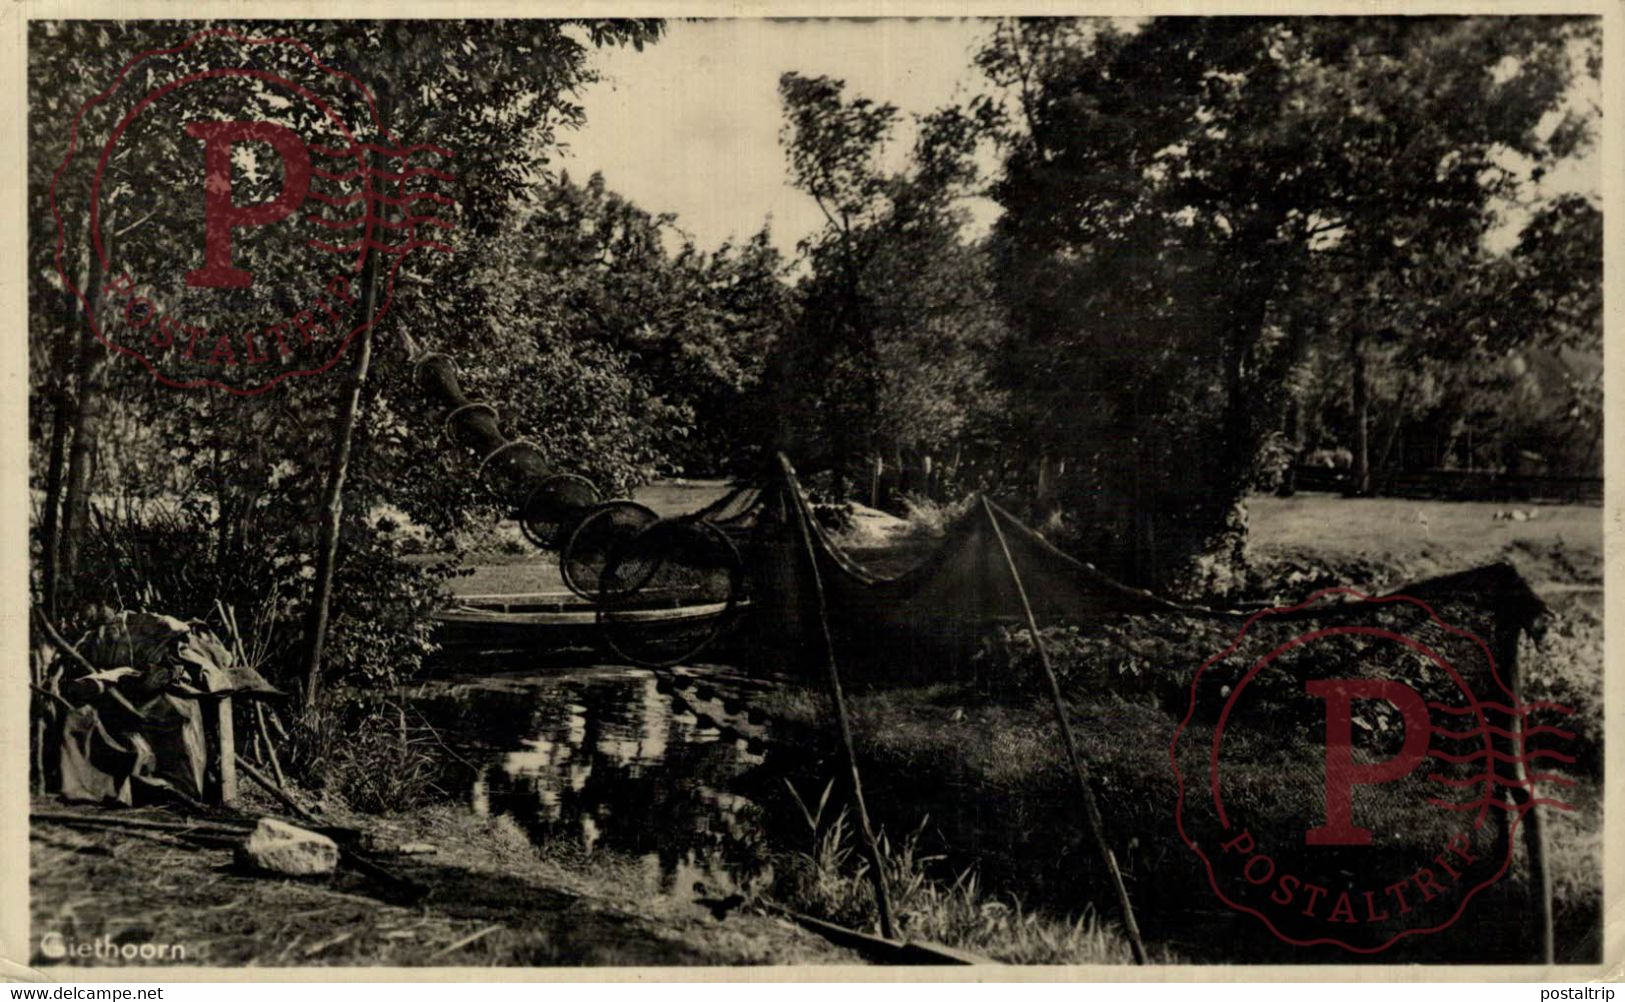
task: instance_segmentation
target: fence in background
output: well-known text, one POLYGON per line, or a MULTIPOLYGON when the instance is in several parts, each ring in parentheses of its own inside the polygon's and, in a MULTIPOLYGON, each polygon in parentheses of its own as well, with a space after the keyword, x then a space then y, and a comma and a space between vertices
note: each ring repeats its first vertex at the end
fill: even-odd
MULTIPOLYGON (((1597 477, 1510 474, 1492 471, 1446 470, 1392 471, 1374 475, 1371 494, 1377 496, 1486 501, 1542 501, 1580 503, 1600 503, 1603 499, 1603 478, 1597 477)), ((1348 471, 1325 467, 1299 466, 1293 471, 1296 490, 1343 492, 1349 488, 1351 480, 1348 471)))

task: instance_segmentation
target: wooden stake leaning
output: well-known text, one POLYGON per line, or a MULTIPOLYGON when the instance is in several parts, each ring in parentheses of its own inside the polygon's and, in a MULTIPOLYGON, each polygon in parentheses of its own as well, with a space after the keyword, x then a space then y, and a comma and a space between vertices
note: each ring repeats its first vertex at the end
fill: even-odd
POLYGON ((827 619, 827 610, 822 582, 807 520, 811 513, 798 503, 796 517, 814 589, 821 637, 823 642, 829 683, 843 748, 850 771, 852 794, 876 898, 882 933, 888 940, 897 938, 887 887, 876 840, 866 808, 850 725, 827 619))
MULTIPOLYGON (((340 406, 335 428, 336 438, 323 493, 313 591, 306 628, 304 709, 308 715, 317 705, 339 546, 345 486, 349 470, 354 434, 362 406, 362 392, 371 368, 376 312, 380 292, 379 261, 382 251, 366 248, 361 277, 361 315, 367 319, 366 326, 361 329, 355 362, 340 396, 340 406)), ((388 123, 392 108, 390 90, 378 87, 378 121, 388 123)), ((374 152, 362 167, 363 173, 382 167, 382 153, 374 152)), ((375 212, 370 193, 362 205, 369 218, 375 212)), ((362 231, 363 242, 371 238, 373 230, 371 223, 362 231)))
POLYGON ((253 704, 256 716, 258 733, 265 747, 268 762, 272 768, 274 776, 279 786, 286 787, 287 782, 281 766, 276 748, 266 718, 263 701, 255 700, 253 704))
POLYGON ((1525 705, 1522 699, 1521 668, 1517 655, 1520 630, 1504 630, 1502 657, 1510 678, 1514 711, 1511 723, 1512 735, 1511 748, 1514 786, 1510 787, 1510 800, 1521 812, 1516 825, 1521 829, 1529 872, 1529 887, 1533 908, 1540 924, 1541 940, 1541 961, 1548 966, 1556 964, 1552 879, 1548 857, 1544 821, 1538 800, 1539 796, 1526 764, 1527 749, 1526 738, 1527 727, 1525 705))
POLYGON ((308 824, 319 825, 323 823, 321 819, 298 803, 280 786, 255 767, 237 755, 235 764, 252 780, 277 799, 297 817, 308 824))
POLYGON ((1028 627, 1050 690, 1066 752, 1079 787, 1089 828, 1114 887, 1135 962, 1142 965, 1148 960, 1123 877, 1106 837, 1104 823, 1090 784, 1088 770, 1079 750, 1068 717, 1065 701, 1044 644, 1024 585, 991 503, 983 496, 982 504, 999 545, 1024 612, 1028 627))

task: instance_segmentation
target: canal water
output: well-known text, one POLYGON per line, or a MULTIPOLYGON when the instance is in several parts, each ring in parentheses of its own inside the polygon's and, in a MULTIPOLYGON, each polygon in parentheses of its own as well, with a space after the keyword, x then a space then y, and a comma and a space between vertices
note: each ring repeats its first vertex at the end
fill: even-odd
MULTIPOLYGON (((533 664, 459 662, 458 671, 419 688, 412 700, 460 761, 462 803, 481 817, 508 819, 546 854, 639 869, 647 893, 685 900, 767 891, 783 853, 811 848, 810 832, 786 784, 792 783, 810 807, 841 766, 833 747, 798 747, 791 735, 771 733, 761 706, 797 681, 755 677, 734 667, 698 666, 659 672, 593 663, 563 664, 551 657, 533 664)), ((864 775, 874 821, 895 838, 924 824, 935 877, 948 880, 974 865, 984 889, 1003 902, 1015 898, 1056 916, 1075 915, 1080 903, 1110 901, 1097 879, 1076 809, 1065 792, 1035 791, 1017 799, 994 799, 994 791, 957 785, 952 762, 936 762, 923 775, 871 769, 864 775)), ((1224 909, 1190 893, 1195 884, 1168 885, 1188 871, 1177 854, 1149 867, 1132 851, 1120 861, 1137 889, 1136 910, 1154 940, 1192 962, 1223 961, 1239 936, 1267 957, 1279 947, 1282 959, 1303 958, 1224 909)), ((1477 956, 1471 944, 1427 944, 1418 957, 1477 956)))
POLYGON ((587 666, 464 674, 429 684, 416 703, 469 768, 465 802, 477 815, 510 818, 536 845, 554 853, 610 854, 643 869, 651 892, 685 898, 749 889, 772 879, 766 811, 759 801, 769 799, 775 781, 785 797, 782 779, 769 781, 766 717, 752 706, 768 683, 725 667, 695 667, 657 673, 635 667, 587 666))

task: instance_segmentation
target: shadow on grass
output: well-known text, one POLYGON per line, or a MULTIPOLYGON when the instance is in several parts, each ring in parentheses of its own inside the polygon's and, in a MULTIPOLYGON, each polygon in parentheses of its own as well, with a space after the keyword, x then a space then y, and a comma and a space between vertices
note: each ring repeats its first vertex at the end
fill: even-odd
MULTIPOLYGON (((1074 780, 1061 754, 1058 732, 1048 705, 1021 698, 993 699, 965 684, 854 692, 850 698, 867 802, 876 823, 889 832, 908 832, 929 816, 926 848, 942 855, 943 879, 974 865, 984 888, 1057 916, 1080 915, 1088 906, 1115 920, 1115 898, 1085 831, 1074 780)), ((1438 933, 1409 937, 1376 955, 1355 954, 1335 946, 1301 947, 1282 942, 1252 916, 1233 911, 1214 895, 1199 858, 1179 839, 1173 817, 1175 790, 1168 749, 1176 721, 1162 709, 1109 696, 1074 700, 1072 722, 1093 775, 1110 841, 1122 869, 1147 943, 1197 963, 1538 963, 1538 916, 1532 912, 1521 852, 1511 872, 1473 897, 1459 921, 1438 933)), ((1569 795, 1578 809, 1553 826, 1558 962, 1596 962, 1600 955, 1600 881, 1588 876, 1601 816, 1595 784, 1583 784, 1569 795)), ((768 808, 770 825, 789 836, 800 823, 781 790, 770 789, 788 771, 811 789, 842 770, 829 736, 827 702, 817 692, 784 692, 772 708, 778 734, 790 748, 769 757, 751 794, 768 808)), ((1285 748, 1248 747, 1238 765, 1255 833, 1299 831, 1318 811, 1319 762, 1299 761, 1285 748), (1314 781, 1283 779, 1305 769, 1315 772, 1314 781)), ((1437 852, 1446 813, 1419 803, 1416 811, 1386 820, 1401 835, 1378 862, 1405 873, 1437 852)))
MULTIPOLYGON (((426 862, 391 861, 395 874, 425 886, 429 893, 414 905, 403 905, 389 885, 344 868, 331 877, 299 880, 247 873, 234 862, 230 848, 191 845, 178 838, 144 836, 115 828, 85 829, 36 822, 31 845, 33 965, 65 962, 41 952, 40 937, 53 932, 69 943, 173 944, 185 951, 173 964, 214 966, 477 966, 676 965, 744 962, 735 950, 697 945, 673 922, 660 923, 542 884, 516 873, 426 862)), ((136 966, 104 953, 65 961, 80 966, 136 966)))

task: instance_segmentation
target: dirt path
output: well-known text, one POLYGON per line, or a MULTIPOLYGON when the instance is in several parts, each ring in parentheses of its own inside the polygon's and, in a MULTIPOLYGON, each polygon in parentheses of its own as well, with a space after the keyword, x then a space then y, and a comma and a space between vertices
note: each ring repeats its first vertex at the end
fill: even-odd
MULTIPOLYGON (((377 826, 384 837, 430 842, 436 853, 387 859, 391 871, 429 887, 429 895, 414 904, 403 900, 389 886, 345 868, 329 879, 299 880, 253 875, 236 867, 230 846, 197 846, 166 832, 102 829, 35 820, 30 842, 34 967, 50 964, 40 937, 56 934, 48 943, 148 943, 185 949, 184 964, 207 966, 446 966, 703 965, 861 963, 861 958, 776 918, 737 910, 720 920, 692 903, 643 894, 623 874, 571 871, 539 857, 517 831, 454 809, 435 809, 389 819, 377 826)), ((93 965, 161 964, 159 960, 109 958, 104 954, 62 962, 93 965)), ((36 811, 63 811, 55 801, 38 800, 36 811)), ((76 813, 130 814, 75 806, 76 813)), ((142 811, 143 816, 177 819, 176 815, 142 811)))

